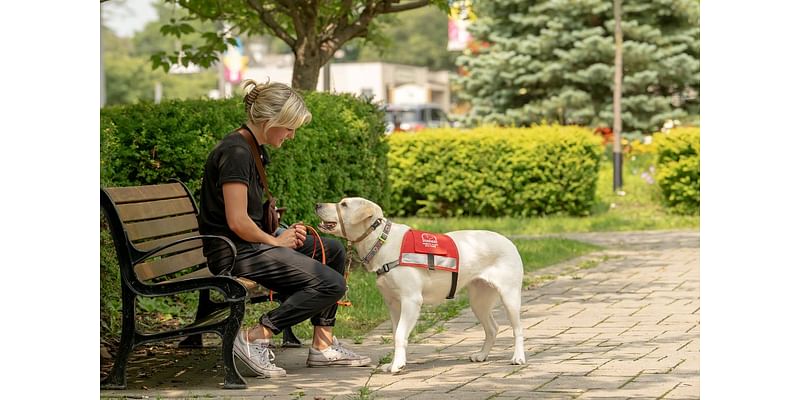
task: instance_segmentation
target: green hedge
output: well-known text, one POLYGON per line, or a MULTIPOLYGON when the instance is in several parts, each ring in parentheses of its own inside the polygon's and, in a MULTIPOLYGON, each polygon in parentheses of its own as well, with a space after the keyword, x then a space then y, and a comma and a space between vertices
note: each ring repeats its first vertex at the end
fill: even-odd
POLYGON ((582 127, 550 125, 527 128, 482 127, 470 130, 436 129, 415 133, 401 133, 390 135, 389 174, 392 188, 389 215, 449 216, 468 215, 495 216, 524 216, 554 214, 588 215, 593 204, 602 150, 600 139, 582 127))
MULTIPOLYGON (((295 139, 288 141, 278 151, 268 148, 273 162, 268 170, 270 189, 279 200, 279 206, 287 206, 286 220, 315 221, 313 204, 322 201, 337 201, 344 196, 357 195, 385 203, 388 199, 387 154, 388 148, 383 135, 384 125, 382 113, 375 104, 346 94, 335 95, 314 92, 305 94, 305 101, 313 116, 312 122, 298 130, 295 139)), ((222 100, 193 100, 106 107, 101 110, 101 186, 121 186, 163 183, 172 178, 181 179, 198 196, 204 165, 208 154, 217 141, 245 121, 244 108, 240 99, 222 100)))
MULTIPOLYGON (((357 195, 383 202, 388 200, 387 154, 388 146, 385 141, 383 115, 374 104, 349 95, 332 95, 324 93, 309 93, 304 96, 313 118, 310 124, 299 129, 295 138, 284 143, 281 149, 271 151, 272 161, 269 173, 271 191, 279 198, 279 205, 288 207, 286 222, 301 220, 314 224, 317 219, 313 213, 315 202, 337 201, 344 196, 357 195)), ((101 111, 101 186, 121 186, 163 183, 172 178, 180 179, 194 191, 197 199, 206 157, 216 142, 246 119, 241 100, 192 100, 105 107, 101 111)), ((101 222, 100 247, 101 302, 100 307, 101 337, 113 344, 119 335, 121 311, 119 269, 110 235, 101 222)), ((154 302, 156 309, 168 313, 169 302, 159 299, 154 302)), ((196 298, 179 295, 179 301, 196 302, 196 298)))
POLYGON ((662 193, 665 204, 671 211, 680 214, 698 214, 700 207, 700 129, 695 127, 673 129, 667 134, 656 134, 654 142, 657 150, 656 180, 662 193))

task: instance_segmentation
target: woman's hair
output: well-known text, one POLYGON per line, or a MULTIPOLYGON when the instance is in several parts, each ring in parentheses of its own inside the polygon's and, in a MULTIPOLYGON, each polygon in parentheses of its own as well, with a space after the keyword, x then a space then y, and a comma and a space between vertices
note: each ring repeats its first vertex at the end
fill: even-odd
POLYGON ((245 91, 244 102, 249 121, 259 124, 267 121, 266 129, 273 127, 283 127, 291 129, 296 129, 311 121, 312 117, 300 95, 290 87, 282 83, 274 82, 258 83, 251 79, 247 79, 241 84, 245 91))

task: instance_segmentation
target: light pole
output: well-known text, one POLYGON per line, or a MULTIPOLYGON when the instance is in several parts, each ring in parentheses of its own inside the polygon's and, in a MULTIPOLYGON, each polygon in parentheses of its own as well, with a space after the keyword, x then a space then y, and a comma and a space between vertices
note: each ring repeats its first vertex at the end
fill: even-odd
POLYGON ((614 140, 613 149, 613 163, 614 167, 613 182, 613 189, 615 193, 622 189, 623 184, 622 175, 622 166, 623 162, 621 148, 621 133, 622 129, 621 108, 622 76, 622 48, 623 42, 621 24, 621 6, 622 0, 614 0, 615 36, 615 71, 614 78, 613 111, 614 116, 613 125, 614 140))

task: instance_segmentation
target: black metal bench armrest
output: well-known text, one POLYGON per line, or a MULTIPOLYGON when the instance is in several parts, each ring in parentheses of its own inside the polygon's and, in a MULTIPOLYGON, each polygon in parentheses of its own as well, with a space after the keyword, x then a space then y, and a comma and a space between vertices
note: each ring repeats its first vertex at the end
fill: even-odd
POLYGON ((141 290, 135 291, 139 294, 145 296, 156 296, 190 291, 194 291, 200 289, 218 289, 224 293, 227 301, 239 301, 247 299, 247 288, 234 278, 227 276, 212 276, 210 277, 202 277, 172 282, 167 282, 156 285, 147 285, 141 290))
POLYGON ((237 253, 236 248, 232 241, 224 236, 212 235, 198 235, 185 238, 169 243, 163 245, 153 249, 145 253, 133 262, 134 266, 144 261, 167 248, 189 241, 201 239, 211 239, 224 241, 231 250, 232 257, 231 258, 231 264, 223 268, 221 272, 216 275, 221 276, 230 276, 234 266, 237 253))

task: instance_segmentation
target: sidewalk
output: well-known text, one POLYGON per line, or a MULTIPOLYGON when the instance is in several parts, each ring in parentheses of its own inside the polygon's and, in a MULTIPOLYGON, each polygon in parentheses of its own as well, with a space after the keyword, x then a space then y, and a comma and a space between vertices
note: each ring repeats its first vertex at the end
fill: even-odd
MULTIPOLYGON (((172 398, 195 397, 229 398, 386 399, 621 399, 634 398, 692 399, 700 396, 699 351, 700 320, 699 263, 699 232, 695 231, 571 234, 561 236, 606 246, 607 250, 538 271, 530 276, 533 285, 523 292, 522 322, 525 327, 527 365, 515 366, 510 364, 513 340, 504 312, 499 307, 493 312, 500 328, 497 341, 487 363, 470 363, 469 354, 479 349, 483 339, 483 331, 469 308, 444 325, 444 332, 430 332, 409 345, 407 370, 398 375, 380 373, 371 368, 305 368, 307 348, 276 350, 278 364, 287 369, 288 377, 274 380, 247 378, 249 389, 236 391, 221 389, 222 365, 218 347, 190 351, 174 349, 163 355, 138 353, 132 356, 127 370, 128 391, 100 391, 103 398, 172 398)), ((350 345, 355 351, 368 355, 376 362, 392 351, 390 324, 384 323, 370 334, 361 345, 350 345)))

